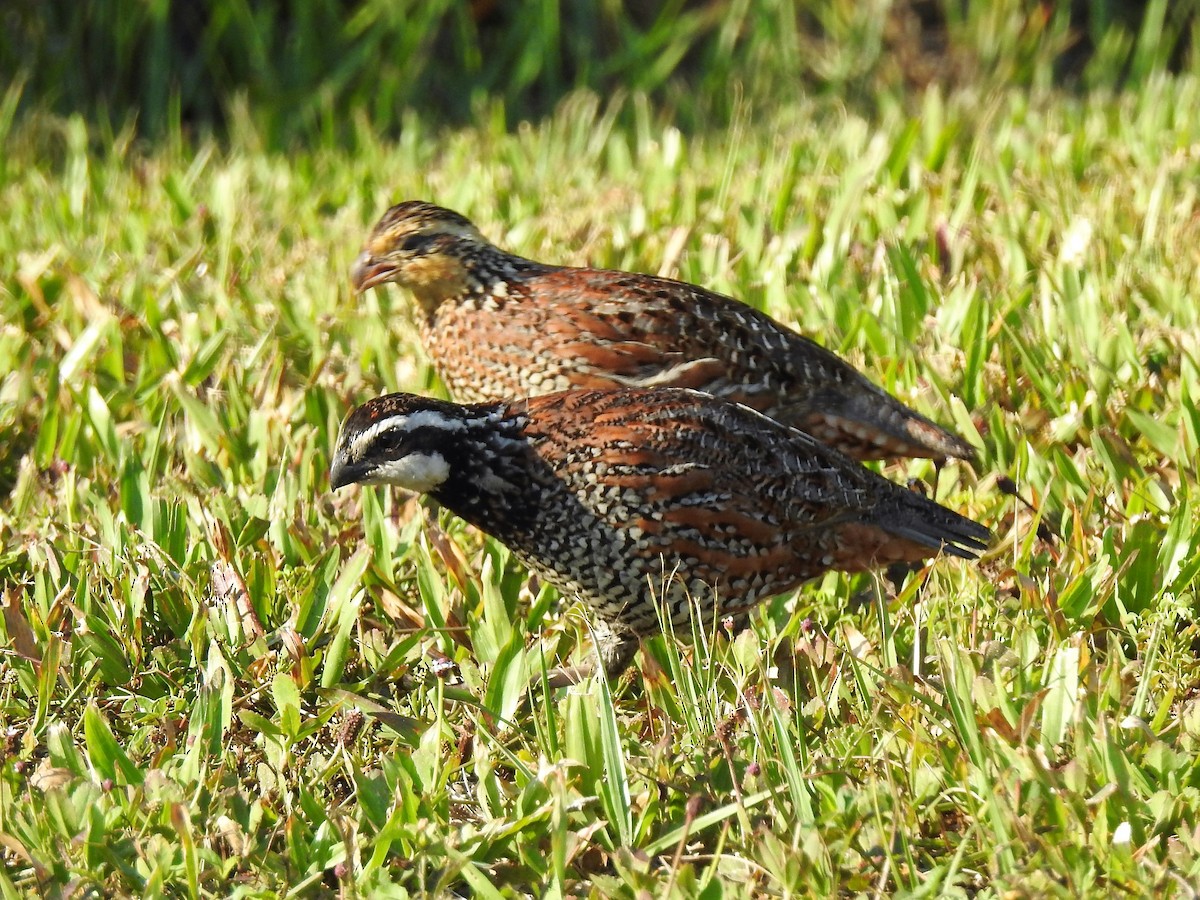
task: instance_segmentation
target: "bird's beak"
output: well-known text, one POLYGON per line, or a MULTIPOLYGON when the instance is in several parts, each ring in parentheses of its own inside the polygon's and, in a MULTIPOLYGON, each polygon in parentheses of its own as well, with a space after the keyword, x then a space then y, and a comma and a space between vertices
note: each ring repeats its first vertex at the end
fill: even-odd
POLYGON ((364 473, 362 466, 348 461, 340 451, 335 454, 331 466, 329 476, 331 489, 336 490, 359 481, 364 473))
POLYGON ((351 269, 351 281, 356 291, 360 293, 370 288, 388 281, 394 271, 394 267, 389 263, 378 259, 369 252, 364 250, 356 259, 351 269))

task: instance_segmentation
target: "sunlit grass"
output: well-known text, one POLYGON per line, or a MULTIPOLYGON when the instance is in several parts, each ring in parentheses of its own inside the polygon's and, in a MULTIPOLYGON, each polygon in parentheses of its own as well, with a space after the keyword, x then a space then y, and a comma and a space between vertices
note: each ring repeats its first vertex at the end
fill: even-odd
MULTIPOLYGON (((872 122, 818 100, 742 116, 731 131, 682 133, 635 99, 621 111, 579 94, 538 126, 437 131, 414 120, 395 143, 359 128, 353 151, 262 152, 248 123, 225 146, 177 139, 149 149, 126 135, 105 146, 79 119, 29 118, 9 136, 0 168, 0 438, 0 570, 5 608, 0 698, 7 740, 0 769, 0 890, 146 895, 406 890, 411 893, 718 896, 863 893, 1169 893, 1200 877, 1196 593, 1200 530, 1193 507, 1199 442, 1200 135, 1197 82, 1152 79, 1132 94, 1078 99, 1027 93, 928 92, 912 117, 884 111, 872 122), (583 612, 558 613, 503 550, 445 514, 385 491, 329 493, 325 470, 338 423, 351 405, 385 389, 440 390, 418 348, 406 298, 395 291, 352 297, 346 273, 366 229, 391 201, 425 197, 466 213, 496 242, 533 258, 662 272, 728 291, 807 331, 916 407, 978 441, 978 466, 949 465, 937 481, 937 499, 992 526, 997 544, 979 565, 942 561, 898 587, 881 577, 828 577, 766 607, 745 633, 649 643, 635 675, 546 695, 528 676, 587 642, 583 612)), ((889 478, 934 480, 932 464, 921 460, 888 468, 889 478)))

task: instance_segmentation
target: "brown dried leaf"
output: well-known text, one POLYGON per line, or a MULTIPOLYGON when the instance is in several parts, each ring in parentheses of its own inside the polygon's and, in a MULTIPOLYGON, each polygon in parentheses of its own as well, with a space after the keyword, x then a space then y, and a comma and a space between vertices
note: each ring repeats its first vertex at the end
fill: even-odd
POLYGON ((232 604, 235 608, 243 635, 252 641, 262 637, 265 631, 253 608, 248 590, 243 579, 231 563, 224 560, 217 560, 211 566, 211 581, 214 600, 223 605, 232 604))
POLYGON ((39 667, 43 657, 35 635, 23 612, 21 593, 14 588, 5 588, 3 603, 3 616, 6 630, 13 650, 20 656, 35 663, 39 667))

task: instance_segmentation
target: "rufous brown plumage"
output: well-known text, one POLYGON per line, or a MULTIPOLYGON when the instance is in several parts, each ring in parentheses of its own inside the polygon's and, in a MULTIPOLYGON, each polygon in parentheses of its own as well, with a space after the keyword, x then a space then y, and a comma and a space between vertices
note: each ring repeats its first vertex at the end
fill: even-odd
POLYGON ((571 388, 690 387, 752 407, 859 460, 901 457, 970 458, 974 451, 963 439, 899 402, 833 353, 740 301, 682 281, 625 272, 546 265, 504 252, 486 240, 466 217, 427 202, 411 201, 392 206, 375 227, 354 266, 351 280, 361 290, 391 282, 410 289, 421 308, 419 323, 424 346, 455 399, 472 402, 536 395, 571 388))
POLYGON ((639 638, 659 628, 656 602, 675 625, 683 624, 694 609, 706 623, 716 616, 734 615, 830 570, 854 572, 943 555, 973 558, 985 547, 988 529, 880 476, 808 436, 745 407, 682 388, 571 391, 500 403, 464 405, 406 394, 387 394, 354 410, 342 426, 330 470, 333 488, 355 483, 396 485, 426 494, 511 548, 518 557, 566 594, 593 607, 602 628, 601 655, 608 673, 620 670, 632 656, 639 638))

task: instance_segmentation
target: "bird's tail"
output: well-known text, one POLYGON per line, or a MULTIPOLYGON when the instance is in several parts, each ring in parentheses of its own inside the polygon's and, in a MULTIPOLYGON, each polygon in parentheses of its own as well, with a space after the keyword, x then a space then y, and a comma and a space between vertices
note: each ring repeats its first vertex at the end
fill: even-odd
MULTIPOLYGON (((897 487, 899 498, 895 512, 879 522, 880 526, 896 538, 909 542, 915 547, 967 559, 975 559, 986 549, 992 536, 988 528, 912 491, 897 487)), ((934 555, 927 552, 921 556, 934 555)))
POLYGON ((991 537, 990 529, 905 488, 894 486, 894 490, 877 504, 869 514, 839 525, 832 567, 853 572, 887 567, 895 563, 914 563, 942 554, 973 560, 985 550, 991 537))
POLYGON ((865 393, 862 389, 839 391, 837 397, 827 397, 817 407, 821 412, 815 414, 820 420, 811 423, 804 429, 819 436, 823 427, 837 432, 837 442, 844 446, 858 435, 861 445, 852 455, 861 460, 897 457, 959 458, 969 460, 974 459, 975 449, 959 436, 906 406, 886 392, 872 384, 873 390, 865 393), (836 416, 828 410, 836 410, 836 416))

